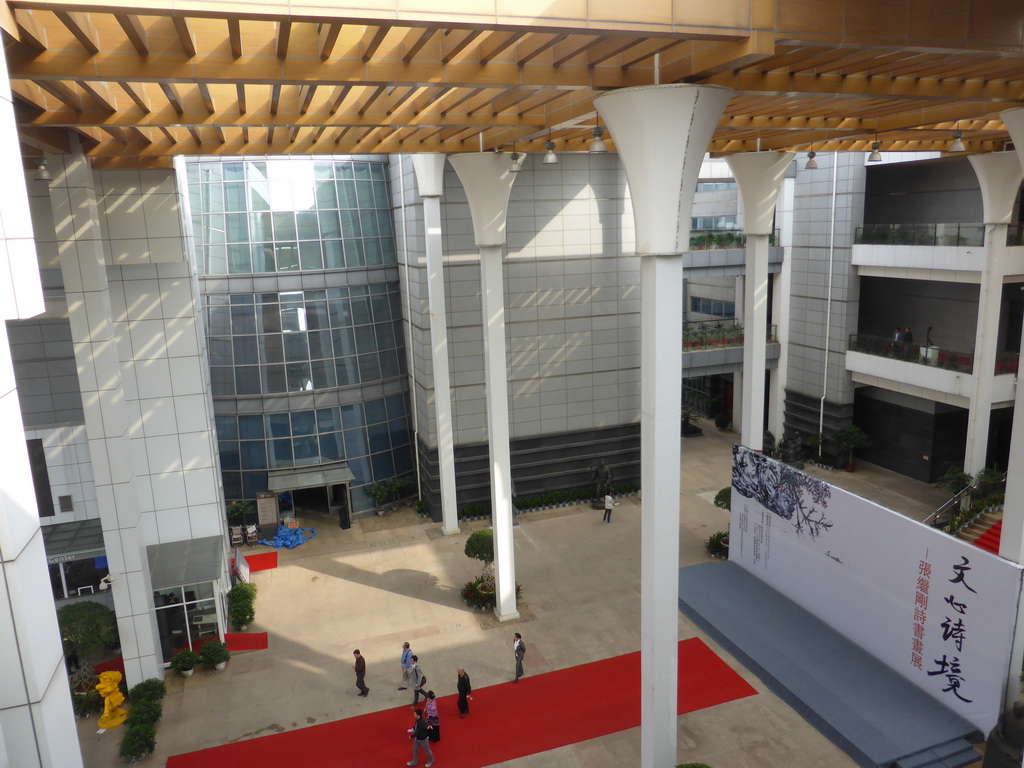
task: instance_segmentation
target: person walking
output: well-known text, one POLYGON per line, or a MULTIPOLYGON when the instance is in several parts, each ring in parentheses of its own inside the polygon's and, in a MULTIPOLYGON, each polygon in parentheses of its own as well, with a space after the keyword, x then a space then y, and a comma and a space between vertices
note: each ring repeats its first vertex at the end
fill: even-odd
POLYGON ((364 681, 366 666, 365 659, 357 648, 353 653, 355 660, 353 667, 356 677, 356 686, 360 691, 359 696, 367 697, 369 690, 364 681))
POLYGON ((469 711, 468 699, 472 699, 472 690, 470 678, 463 668, 458 668, 457 673, 458 708, 460 712, 460 718, 465 718, 469 711))
POLYGON ((424 719, 422 709, 415 709, 414 714, 414 727, 408 730, 410 737, 414 742, 412 760, 406 764, 410 768, 415 768, 418 763, 418 758, 420 750, 425 752, 428 762, 425 764, 426 768, 431 768, 434 764, 434 757, 430 748, 428 740, 429 732, 429 727, 424 719))
POLYGON ((609 492, 604 497, 604 513, 603 520, 610 525, 613 505, 613 497, 609 492))
POLYGON ((426 705, 424 709, 424 717, 429 729, 428 738, 431 743, 437 743, 440 739, 440 733, 438 707, 434 692, 431 690, 427 692, 427 698, 426 705))
POLYGON ((406 690, 409 680, 409 671, 412 664, 412 657, 413 655, 408 641, 403 644, 403 650, 401 656, 401 662, 402 674, 401 683, 396 690, 406 690))
POLYGON ((423 673, 418 664, 418 657, 412 654, 411 659, 412 663, 410 667, 410 679, 414 692, 414 696, 411 708, 415 709, 421 695, 426 699, 426 691, 422 689, 426 681, 426 677, 423 673))
POLYGON ((514 633, 513 648, 515 663, 515 677, 513 682, 517 682, 524 675, 523 666, 523 657, 525 656, 526 646, 521 637, 519 632, 514 633))

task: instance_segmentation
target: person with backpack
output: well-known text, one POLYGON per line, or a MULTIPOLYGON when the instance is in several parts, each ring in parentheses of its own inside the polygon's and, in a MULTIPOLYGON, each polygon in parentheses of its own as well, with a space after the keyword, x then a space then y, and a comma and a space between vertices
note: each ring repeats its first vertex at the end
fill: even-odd
POLYGON ((524 675, 523 664, 523 657, 525 656, 526 646, 521 637, 519 632, 514 633, 513 648, 515 663, 515 677, 513 682, 517 682, 524 675))
POLYGON ((411 658, 412 663, 409 669, 410 681, 412 685, 414 693, 414 697, 411 708, 415 710, 421 695, 427 701, 427 692, 423 687, 427 681, 426 677, 423 673, 418 664, 418 656, 414 655, 411 658))

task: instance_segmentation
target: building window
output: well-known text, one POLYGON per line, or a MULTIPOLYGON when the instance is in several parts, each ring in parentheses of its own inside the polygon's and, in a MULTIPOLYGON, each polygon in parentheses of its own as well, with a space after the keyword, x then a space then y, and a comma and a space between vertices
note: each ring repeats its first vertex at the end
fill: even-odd
POLYGON ((241 274, 351 268, 396 263, 396 251, 386 164, 380 161, 284 159, 280 160, 225 163, 217 161, 193 161, 186 166, 199 273, 203 274, 241 274))
POLYGON ((698 181, 696 188, 696 192, 710 192, 731 190, 738 188, 735 180, 723 181, 698 181))
POLYGON ((690 312, 695 313, 709 315, 716 317, 727 318, 731 318, 735 317, 735 302, 691 296, 690 299, 690 312))
POLYGON ((737 216, 710 216, 692 217, 691 222, 691 230, 735 230, 737 227, 737 216))

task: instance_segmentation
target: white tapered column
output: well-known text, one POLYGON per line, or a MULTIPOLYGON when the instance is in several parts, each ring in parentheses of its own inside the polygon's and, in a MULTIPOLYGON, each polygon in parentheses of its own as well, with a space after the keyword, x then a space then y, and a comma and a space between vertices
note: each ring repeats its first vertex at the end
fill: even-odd
POLYGON ((490 463, 491 496, 494 537, 496 605, 495 612, 500 622, 519 618, 515 595, 515 571, 512 529, 511 476, 509 419, 502 260, 508 199, 516 174, 511 172, 512 161, 509 155, 493 153, 451 155, 451 161, 467 194, 477 244, 481 258, 482 303, 484 330, 485 383, 490 463))
POLYGON ((744 289, 744 335, 741 434, 742 444, 758 452, 763 448, 768 290, 768 252, 773 226, 773 216, 780 186, 794 156, 791 152, 757 152, 728 156, 726 160, 737 182, 743 202, 744 230, 747 238, 744 289))
POLYGON ((594 103, 608 127, 626 171, 634 213, 637 254, 641 257, 641 482, 643 490, 641 628, 641 765, 645 768, 662 768, 676 764, 679 528, 682 314, 682 253, 688 249, 690 214, 701 163, 719 116, 731 97, 731 89, 683 84, 623 89, 598 96, 594 103))
POLYGON ((965 471, 974 475, 986 466, 994 383, 994 374, 1003 285, 1006 274, 1016 268, 1009 263, 1006 245, 1007 226, 1012 217, 1014 201, 1022 180, 1021 165, 1013 151, 973 156, 969 158, 979 182, 982 194, 985 230, 985 266, 981 276, 973 371, 974 389, 971 397, 965 454, 965 471))
POLYGON ((453 431, 448 352, 446 302, 444 290, 442 234, 440 207, 440 199, 443 193, 443 178, 446 155, 438 153, 412 154, 419 192, 423 200, 428 303, 437 443, 442 513, 442 532, 447 535, 458 533, 453 431))
MULTIPOLYGON (((1024 386, 1018 373, 1012 431, 1011 437, 999 555, 1018 563, 1024 562, 1024 386)), ((1019 676, 1024 653, 1024 605, 1018 605, 1018 615, 1008 672, 1005 702, 1008 708, 1016 700, 1019 689, 1019 676)), ((1024 107, 1000 113, 1014 143, 1019 166, 1024 166, 1024 107)))

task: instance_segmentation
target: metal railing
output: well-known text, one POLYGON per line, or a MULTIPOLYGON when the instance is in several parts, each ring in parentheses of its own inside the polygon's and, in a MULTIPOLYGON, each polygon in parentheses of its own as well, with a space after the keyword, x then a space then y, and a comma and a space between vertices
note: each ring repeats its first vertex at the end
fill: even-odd
MULTIPOLYGON (((690 236, 690 251, 700 250, 733 249, 745 248, 746 242, 746 234, 741 230, 692 230, 690 236)), ((769 246, 776 246, 780 241, 780 235, 779 230, 775 230, 769 237, 769 246)))
MULTIPOLYGON (((744 341, 744 326, 731 321, 695 321, 684 323, 684 352, 700 351, 706 349, 742 346, 744 341)), ((769 343, 777 342, 777 325, 773 325, 767 327, 766 340, 769 343)))
POLYGON ((985 229, 983 224, 934 223, 930 224, 885 224, 867 225, 855 228, 854 244, 894 245, 965 246, 982 246, 984 242, 984 233, 985 229))
POLYGON ((945 527, 949 522, 949 520, 942 520, 943 516, 947 514, 951 518, 953 514, 961 509, 964 499, 968 497, 975 490, 976 486, 972 484, 965 487, 941 506, 924 520, 924 524, 936 527, 945 527))
POLYGON ((849 350, 882 357, 895 358, 917 364, 934 366, 962 372, 971 373, 973 369, 974 354, 946 349, 935 346, 920 345, 894 341, 888 337, 876 336, 864 334, 850 334, 848 346, 849 350))

